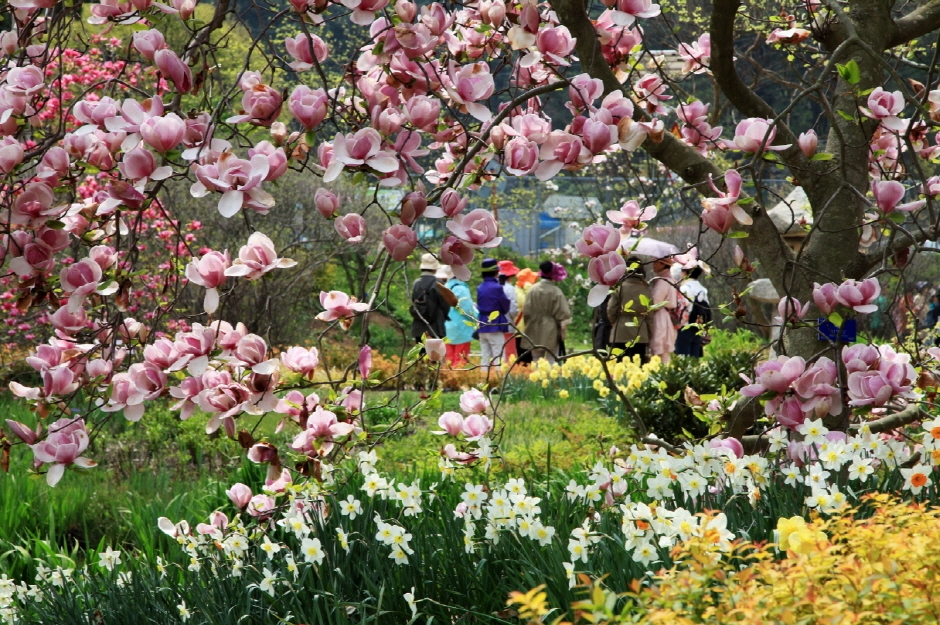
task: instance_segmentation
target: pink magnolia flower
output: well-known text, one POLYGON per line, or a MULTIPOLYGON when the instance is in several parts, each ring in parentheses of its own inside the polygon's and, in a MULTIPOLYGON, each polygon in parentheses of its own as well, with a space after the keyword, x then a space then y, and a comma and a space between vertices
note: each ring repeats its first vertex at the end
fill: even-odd
POLYGON ((538 165, 539 145, 523 137, 515 137, 505 144, 503 159, 506 171, 515 176, 523 176, 533 171, 538 165))
POLYGON ((702 204, 703 208, 702 219, 707 226, 722 234, 727 233, 733 225, 735 220, 744 225, 751 225, 754 221, 737 203, 740 196, 743 181, 737 170, 729 169, 725 173, 726 192, 719 190, 710 177, 709 182, 711 187, 718 197, 702 198, 702 204))
POLYGON ((55 199, 54 190, 46 183, 30 183, 25 189, 14 201, 11 216, 11 223, 23 225, 33 228, 39 227, 50 219, 62 212, 65 207, 61 206, 53 206, 55 199))
POLYGON ((20 96, 31 96, 42 90, 44 86, 44 77, 41 69, 33 65, 25 65, 27 66, 13 67, 7 71, 5 81, 5 89, 12 94, 20 96))
POLYGON ((793 390, 803 401, 802 408, 804 412, 814 412, 817 418, 822 418, 828 415, 840 415, 842 410, 837 368, 834 362, 828 358, 821 357, 807 369, 793 385, 793 390))
POLYGON ((286 154, 283 147, 275 147, 270 141, 261 141, 248 150, 248 158, 253 159, 256 155, 260 155, 266 158, 268 162, 268 172, 263 181, 272 181, 276 180, 286 173, 288 168, 288 163, 286 154))
POLYGON ((451 236, 446 239, 442 245, 440 257, 443 264, 450 265, 456 277, 461 280, 465 281, 469 280, 471 275, 468 266, 473 260, 474 256, 474 248, 456 237, 451 236))
POLYGON ((129 372, 123 372, 114 375, 111 382, 111 393, 108 403, 99 408, 105 412, 115 412, 122 409, 124 416, 128 421, 137 422, 143 415, 145 408, 143 404, 145 396, 144 392, 136 386, 129 372))
POLYGON ((634 84, 634 91, 640 100, 640 103, 644 105, 648 113, 653 114, 664 114, 666 110, 662 103, 666 100, 671 99, 672 96, 665 95, 666 87, 662 80, 662 78, 655 74, 647 74, 634 84))
POLYGON ((482 62, 460 65, 452 60, 449 66, 449 70, 443 85, 451 99, 457 104, 462 106, 471 115, 477 119, 485 122, 493 116, 489 108, 479 103, 479 101, 489 98, 495 90, 495 83, 489 67, 486 63, 482 62))
POLYGON ((385 8, 389 4, 388 0, 341 0, 342 5, 353 10, 349 17, 352 22, 361 26, 369 26, 375 19, 375 13, 385 8))
POLYGON ((179 93, 189 93, 193 87, 193 81, 190 68, 177 56, 175 52, 168 48, 163 48, 155 51, 153 55, 153 59, 160 72, 173 83, 179 93))
POLYGON ((801 43, 811 35, 811 31, 801 28, 794 28, 784 29, 776 28, 768 35, 766 40, 767 44, 793 45, 801 43))
POLYGON ((621 240, 621 232, 609 225, 605 224, 594 224, 585 228, 582 233, 582 237, 575 244, 577 249, 582 255, 593 258, 615 251, 619 248, 621 240))
POLYGON ((868 95, 868 108, 861 109, 866 116, 880 121, 885 127, 895 131, 904 131, 907 126, 907 122, 897 116, 904 108, 904 99, 901 91, 887 92, 881 87, 877 87, 868 95))
POLYGON ((235 483, 230 489, 226 490, 226 494, 238 510, 239 509, 245 509, 249 504, 252 498, 252 491, 248 486, 242 483, 235 483))
POLYGON ((75 464, 83 468, 90 468, 96 466, 95 462, 81 455, 87 448, 90 441, 84 419, 73 419, 63 418, 57 420, 49 426, 47 438, 30 446, 34 454, 36 461, 52 465, 47 472, 47 484, 52 488, 61 480, 68 465, 75 464))
POLYGON ((425 95, 418 95, 404 102, 403 109, 405 116, 416 128, 430 132, 436 129, 441 107, 440 102, 437 100, 425 95))
POLYGON ((206 425, 206 433, 211 434, 218 431, 219 427, 224 426, 226 433, 233 437, 235 433, 235 424, 234 417, 243 412, 255 412, 252 402, 252 393, 244 385, 230 382, 230 377, 222 377, 207 380, 204 376, 204 381, 213 382, 219 381, 217 385, 211 386, 207 383, 205 389, 199 393, 196 399, 200 410, 210 414, 211 418, 206 425))
POLYGON ((592 154, 597 155, 601 154, 618 141, 619 136, 616 124, 607 123, 611 120, 609 114, 606 110, 602 110, 597 113, 595 117, 585 120, 580 130, 584 145, 592 154))
POLYGON ((62 397, 71 393, 77 389, 79 385, 79 381, 71 369, 66 364, 42 370, 43 388, 43 396, 47 398, 62 397))
POLYGON ((348 295, 340 291, 332 291, 328 292, 321 292, 319 297, 321 305, 325 310, 317 315, 318 320, 327 322, 350 317, 355 316, 357 313, 367 311, 369 307, 368 303, 358 302, 356 298, 348 295))
POLYGON ((804 318, 808 310, 809 303, 801 304, 796 298, 789 296, 785 296, 778 301, 778 318, 783 323, 796 322, 804 318))
POLYGON ((772 121, 760 118, 749 118, 740 122, 736 128, 734 142, 728 147, 750 153, 757 153, 763 144, 763 151, 779 151, 787 149, 791 145, 773 145, 776 132, 776 127, 772 125, 772 121))
POLYGON ((142 147, 137 147, 123 155, 122 161, 119 165, 119 169, 122 175, 135 183, 140 182, 145 184, 150 180, 164 180, 173 174, 172 166, 157 166, 156 160, 151 152, 142 147))
POLYGON ((274 511, 277 505, 274 499, 267 495, 261 494, 252 496, 247 506, 247 512, 252 516, 260 519, 264 519, 270 516, 274 511))
POLYGON ((690 44, 680 43, 677 51, 680 58, 684 61, 683 74, 693 73, 698 74, 709 73, 709 68, 711 53, 711 45, 709 32, 700 36, 697 41, 690 44))
POLYGON ((404 225, 412 226, 416 220, 424 214, 428 205, 427 199, 422 192, 413 192, 406 195, 401 204, 399 217, 404 225))
POLYGON ((340 203, 340 201, 333 192, 323 187, 319 187, 316 192, 314 199, 317 209, 325 218, 329 219, 336 216, 340 203))
POLYGON ((161 154, 168 152, 176 147, 182 142, 185 132, 185 124, 181 118, 174 113, 169 113, 163 116, 150 116, 140 125, 139 130, 144 142, 161 154))
POLYGON ((393 260, 400 262, 405 261, 413 251, 417 245, 417 236, 412 228, 403 224, 397 224, 386 229, 383 233, 383 244, 393 260))
POLYGON ((591 150, 587 148, 581 138, 564 131, 552 131, 540 149, 540 157, 542 161, 538 166, 535 172, 536 177, 540 180, 547 181, 559 173, 563 169, 571 171, 577 171, 593 160, 594 156, 591 150))
POLYGON ((75 314, 82 306, 86 298, 97 290, 102 277, 102 271, 99 265, 93 260, 87 258, 62 269, 60 273, 60 284, 64 292, 70 295, 68 302, 68 310, 75 314))
POLYGON ((285 351, 281 353, 280 358, 286 368, 307 378, 312 379, 313 374, 319 362, 318 351, 316 348, 307 349, 297 346, 291 346, 285 351))
POLYGON ((360 374, 363 378, 368 378, 372 368, 372 350, 370 346, 364 345, 360 351, 358 359, 358 366, 360 374))
POLYGON ((590 108, 595 100, 604 94, 603 83, 600 79, 592 78, 589 74, 585 73, 577 76, 572 79, 569 85, 569 95, 570 103, 576 111, 580 111, 590 108))
POLYGON ((577 40, 572 37, 569 30, 564 26, 559 26, 552 28, 544 28, 540 30, 536 38, 536 45, 543 58, 548 60, 552 64, 566 67, 570 65, 566 58, 572 51, 577 40))
POLYGON ((595 307, 600 305, 606 297, 611 287, 618 283, 626 272, 626 263, 622 256, 616 251, 611 251, 591 259, 588 266, 588 274, 590 279, 597 283, 591 290, 588 297, 588 306, 595 307))
POLYGON ((820 310, 823 315, 827 316, 832 313, 835 308, 839 303, 836 296, 837 290, 837 286, 833 283, 828 283, 821 285, 814 282, 813 299, 816 305, 820 310))
POLYGON ((446 355, 446 347, 443 339, 427 338, 425 341, 424 348, 429 361, 435 363, 439 363, 443 361, 446 355))
POLYGON ((896 210, 906 212, 912 212, 922 207, 926 204, 926 200, 920 200, 908 203, 898 204, 903 199, 905 192, 905 188, 900 182, 893 180, 872 180, 872 191, 878 208, 883 214, 888 214, 896 210))
POLYGON ((347 135, 337 134, 333 143, 333 152, 331 161, 324 174, 323 182, 330 182, 336 179, 345 167, 354 168, 365 166, 381 173, 393 173, 399 169, 399 163, 394 154, 382 149, 382 137, 376 129, 369 127, 347 135))
POLYGON ((637 17, 646 18, 657 17, 660 13, 660 5, 651 3, 651 0, 607 0, 606 5, 611 6, 616 8, 611 13, 611 19, 615 25, 624 27, 632 25, 637 17))
POLYGON ((709 441, 709 449, 717 451, 726 450, 737 458, 742 458, 744 455, 744 451, 742 443, 736 438, 731 437, 727 438, 714 438, 709 441))
POLYGON ((876 370, 858 371, 850 373, 847 380, 849 405, 854 406, 869 406, 880 407, 885 405, 895 393, 891 384, 880 371, 876 370))
POLYGON ((313 130, 324 120, 329 112, 329 99, 323 88, 314 90, 305 85, 298 85, 291 93, 288 103, 289 112, 308 130, 313 130))
POLYGON ((656 217, 658 211, 655 206, 648 206, 642 209, 636 200, 629 200, 623 204, 618 211, 607 211, 606 216, 612 223, 621 225, 621 234, 628 236, 635 230, 640 228, 641 223, 651 220, 656 217))
POLYGON ((245 277, 250 280, 258 279, 266 273, 278 268, 289 268, 297 265, 296 261, 291 259, 278 257, 273 243, 269 237, 259 232, 254 232, 249 238, 246 245, 240 248, 238 257, 224 272, 225 276, 245 277))
POLYGON ((461 410, 468 414, 484 414, 489 410, 490 406, 489 400, 483 392, 476 389, 473 389, 462 393, 459 399, 459 403, 461 410))
POLYGON ((229 118, 226 122, 233 123, 249 122, 255 125, 269 127, 277 118, 280 114, 283 102, 280 92, 267 85, 257 84, 244 92, 241 103, 243 113, 229 118))
POLYGON ((740 390, 743 395, 751 397, 760 397, 764 392, 784 393, 789 389, 791 384, 799 378, 805 370, 805 361, 800 357, 789 357, 780 355, 775 359, 767 361, 758 365, 755 372, 756 376, 754 383, 741 373, 741 377, 749 384, 740 390))
POLYGON ((28 445, 32 445, 40 438, 42 431, 42 423, 37 423, 35 431, 23 424, 14 420, 7 419, 6 421, 7 425, 18 438, 28 445))
POLYGON ((454 412, 445 412, 439 417, 438 424, 441 430, 432 432, 433 434, 442 435, 448 435, 456 437, 460 435, 463 431, 464 418, 460 413, 454 412))
POLYGON ((154 62, 154 57, 156 52, 167 47, 165 38, 161 32, 155 29, 135 32, 132 39, 134 48, 146 59, 151 62, 154 62))
POLYGON ((459 215, 447 222, 446 226, 451 232, 468 246, 475 248, 487 248, 496 247, 502 242, 502 237, 498 236, 498 226, 493 214, 484 209, 475 209, 464 215, 459 215))
POLYGON ((205 254, 199 259, 193 259, 186 267, 186 278, 192 282, 207 289, 204 300, 204 311, 212 315, 218 308, 219 300, 218 288, 225 282, 226 276, 225 272, 231 265, 231 260, 227 250, 225 252, 211 251, 205 254))
POLYGON ((0 141, 0 173, 8 174, 14 170, 23 161, 25 154, 24 148, 16 138, 12 137, 3 137, 0 141))
POLYGON ((797 397, 793 396, 786 397, 779 401, 783 396, 779 396, 774 400, 768 401, 765 409, 771 409, 771 413, 775 416, 778 423, 784 427, 792 431, 796 431, 805 421, 807 416, 803 409, 803 404, 797 397))
POLYGON ((348 243, 355 244, 362 242, 366 234, 366 223, 363 217, 355 213, 350 213, 339 218, 334 221, 334 228, 348 243))
POLYGON ((877 278, 870 278, 859 282, 853 279, 847 280, 840 285, 836 292, 836 298, 839 303, 853 309, 857 312, 865 314, 875 312, 879 309, 873 302, 877 299, 881 292, 880 285, 877 278))
POLYGON ((800 134, 798 140, 798 145, 803 153, 807 158, 811 158, 816 152, 818 141, 818 136, 814 130, 810 130, 800 134))
POLYGON ((481 414, 471 414, 463 420, 462 431, 468 441, 479 440, 492 430, 493 424, 489 418, 481 414))
POLYGON ((296 60, 288 65, 296 72, 305 71, 313 67, 315 63, 322 63, 327 59, 329 51, 327 45, 322 39, 315 35, 311 34, 310 35, 301 33, 293 37, 287 37, 284 41, 288 54, 296 60))
POLYGON ((296 436, 291 444, 291 448, 298 452, 305 453, 312 457, 319 455, 323 457, 332 451, 335 441, 346 437, 355 430, 355 426, 350 423, 338 422, 336 414, 317 406, 313 413, 309 416, 306 429, 296 436))

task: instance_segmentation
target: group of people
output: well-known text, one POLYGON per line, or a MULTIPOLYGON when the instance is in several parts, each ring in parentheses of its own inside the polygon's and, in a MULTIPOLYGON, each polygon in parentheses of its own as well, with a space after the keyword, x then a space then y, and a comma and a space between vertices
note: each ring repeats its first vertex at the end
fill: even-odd
POLYGON ((454 368, 467 364, 472 338, 480 341, 481 367, 485 370, 514 358, 524 363, 540 359, 553 360, 564 353, 566 330, 572 319, 567 299, 557 284, 568 275, 561 265, 548 261, 541 263, 538 273, 530 269, 520 269, 510 260, 484 259, 481 266, 482 281, 476 290, 476 302, 472 297, 469 285, 455 276, 450 266, 440 264, 432 254, 425 254, 420 261, 421 276, 414 283, 411 294, 412 336, 417 343, 429 338, 446 339, 446 360, 454 368))
POLYGON ((694 357, 702 357, 708 340, 707 325, 712 319, 707 290, 699 281, 708 266, 695 260, 680 265, 671 257, 657 259, 652 263, 653 277, 648 281, 642 259, 636 255, 626 259, 627 273, 619 288, 595 312, 594 345, 597 350, 603 350, 616 355, 618 360, 638 356, 644 363, 652 356, 658 356, 663 363, 668 363, 673 353, 694 357))
MULTIPOLYGON (((475 302, 468 284, 456 277, 449 266, 441 265, 433 255, 425 254, 421 260, 421 276, 415 282, 411 293, 412 337, 419 343, 428 338, 446 339, 446 361, 455 368, 467 365, 472 339, 480 340, 481 366, 486 369, 514 359, 525 364, 540 359, 553 361, 565 354, 565 338, 572 316, 567 299, 557 284, 568 276, 564 267, 551 261, 542 262, 537 273, 530 269, 518 269, 511 260, 484 259, 481 268, 482 281, 477 288, 475 302)), ((673 353, 701 358, 708 340, 706 329, 712 317, 706 289, 699 280, 708 267, 695 259, 681 264, 672 257, 660 258, 652 262, 653 277, 648 280, 642 258, 632 255, 627 261, 627 274, 619 286, 595 312, 594 347, 620 359, 637 356, 644 362, 654 355, 667 364, 673 353)))

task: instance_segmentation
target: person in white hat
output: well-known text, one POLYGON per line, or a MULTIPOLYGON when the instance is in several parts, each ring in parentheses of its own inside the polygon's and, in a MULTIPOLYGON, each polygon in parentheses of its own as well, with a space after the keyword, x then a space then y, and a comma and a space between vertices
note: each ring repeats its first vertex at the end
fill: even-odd
POLYGON ((434 273, 441 267, 439 261, 431 254, 424 254, 421 258, 420 267, 422 274, 414 283, 411 296, 412 305, 410 310, 413 320, 411 331, 411 336, 416 342, 421 343, 425 337, 430 338, 443 339, 446 333, 445 322, 450 311, 450 306, 442 293, 443 285, 440 285, 434 273))

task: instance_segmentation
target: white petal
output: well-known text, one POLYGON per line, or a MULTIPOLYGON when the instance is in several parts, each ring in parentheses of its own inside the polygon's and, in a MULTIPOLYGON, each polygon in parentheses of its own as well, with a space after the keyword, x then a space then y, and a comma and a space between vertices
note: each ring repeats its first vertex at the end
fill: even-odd
POLYGON ((610 288, 603 285, 596 285, 590 290, 587 302, 590 307, 596 307, 603 303, 604 300, 610 292, 610 288))
POLYGON ((64 475, 65 469, 65 465, 59 464, 54 464, 48 468, 46 481, 49 487, 55 487, 64 475))
POLYGON ((468 111, 472 116, 481 121, 487 121, 492 117, 492 113, 488 107, 478 103, 466 103, 465 105, 468 111))
POLYGON ((230 190, 223 194, 219 202, 218 209, 221 215, 225 217, 232 217, 240 211, 243 204, 244 195, 242 191, 230 190))
POLYGON ((215 312, 218 308, 219 302, 219 294, 217 288, 211 288, 206 290, 204 301, 204 309, 206 313, 211 314, 215 312))

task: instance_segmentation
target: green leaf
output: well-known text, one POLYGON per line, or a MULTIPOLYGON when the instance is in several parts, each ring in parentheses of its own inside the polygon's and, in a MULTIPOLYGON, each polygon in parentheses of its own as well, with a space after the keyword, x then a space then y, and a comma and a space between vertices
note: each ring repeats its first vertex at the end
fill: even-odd
POLYGON ((902 212, 893 212, 888 215, 888 219, 895 223, 899 224, 903 223, 906 219, 906 214, 902 212))
POLYGON ((836 113, 841 117, 849 121, 855 121, 855 117, 852 115, 846 112, 841 110, 837 110, 836 113))
POLYGON ((492 311, 488 316, 488 320, 492 322, 494 320, 498 317, 499 317, 499 311, 492 311))
POLYGON ((829 153, 818 153, 813 155, 811 159, 813 161, 825 161, 832 160, 833 155, 829 153))
POLYGON ((843 322, 842 316, 838 312, 834 311, 828 316, 828 321, 837 327, 841 327, 843 322))
POLYGON ((854 59, 843 65, 837 64, 837 69, 840 75, 848 84, 853 85, 857 84, 861 78, 860 73, 860 69, 856 61, 854 59))
POLYGON ((743 207, 754 203, 755 199, 752 197, 747 197, 743 198, 740 198, 737 202, 738 205, 743 207))
POLYGON ((733 239, 740 239, 748 237, 748 233, 743 231, 735 231, 727 234, 726 237, 733 239))
POLYGON ((61 221, 57 220, 51 220, 46 222, 46 226, 54 230, 60 230, 65 227, 65 223, 61 221))

